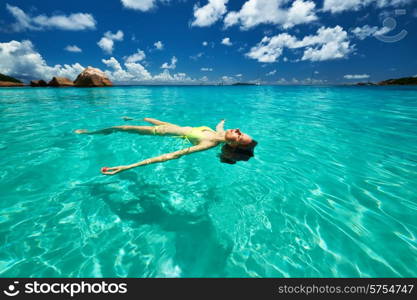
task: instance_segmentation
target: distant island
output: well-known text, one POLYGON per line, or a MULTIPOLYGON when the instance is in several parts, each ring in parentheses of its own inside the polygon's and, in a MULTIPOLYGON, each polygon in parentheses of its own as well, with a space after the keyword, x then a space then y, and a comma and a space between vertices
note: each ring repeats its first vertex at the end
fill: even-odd
POLYGON ((357 86, 379 86, 398 85, 417 85, 417 77, 403 77, 405 78, 391 79, 390 79, 376 83, 370 82, 361 82, 354 84, 357 86))
POLYGON ((5 87, 20 86, 24 86, 24 84, 19 80, 15 78, 5 75, 4 75, 0 73, 0 87, 5 87))
POLYGON ((238 82, 237 83, 233 83, 232 86, 250 86, 259 85, 255 83, 254 83, 238 82))
MULTIPOLYGON (((18 79, 0 73, 0 87, 21 87, 25 86, 40 87, 67 87, 71 86, 80 87, 92 87, 113 86, 113 83, 109 79, 104 72, 96 68, 88 67, 81 73, 80 73, 75 81, 69 79, 64 77, 53 77, 48 83, 43 80, 32 80, 28 86, 18 79)), ((395 79, 390 79, 375 83, 376 82, 360 82, 346 85, 353 86, 378 86, 401 85, 417 85, 417 76, 415 77, 406 77, 395 79)), ((235 86, 253 86, 260 85, 260 83, 246 82, 237 82, 230 85, 235 86)), ((224 85, 222 82, 217 85, 224 85)))

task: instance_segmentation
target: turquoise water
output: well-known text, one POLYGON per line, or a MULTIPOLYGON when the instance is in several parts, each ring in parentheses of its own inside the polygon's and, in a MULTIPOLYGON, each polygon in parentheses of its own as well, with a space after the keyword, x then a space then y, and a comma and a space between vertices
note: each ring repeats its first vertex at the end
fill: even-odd
POLYGON ((0 277, 337 277, 391 277, 416 276, 417 254, 417 88, 299 87, 120 87, 96 89, 0 88, 0 277), (122 121, 121 116, 151 117, 183 125, 213 127, 224 117, 228 128, 239 128, 257 139, 256 157, 248 162, 231 165, 219 163, 219 148, 164 163, 139 168, 113 176, 100 175, 100 167, 123 165, 184 147, 180 139, 118 133, 105 136, 85 136, 72 133, 77 128, 98 129, 116 125, 147 123, 122 121))

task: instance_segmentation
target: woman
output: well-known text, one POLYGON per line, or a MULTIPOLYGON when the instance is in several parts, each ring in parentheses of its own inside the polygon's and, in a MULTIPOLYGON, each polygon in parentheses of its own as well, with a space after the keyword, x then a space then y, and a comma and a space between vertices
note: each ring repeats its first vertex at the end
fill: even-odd
MULTIPOLYGON (((116 126, 109 128, 92 132, 81 129, 74 131, 78 134, 109 134, 115 132, 125 132, 146 135, 172 136, 182 138, 190 142, 193 146, 181 150, 144 160, 130 165, 111 167, 105 167, 101 169, 102 174, 113 175, 117 173, 137 167, 166 161, 176 159, 182 156, 197 152, 206 150, 215 147, 221 143, 226 143, 222 150, 227 149, 227 153, 221 155, 221 162, 232 163, 241 160, 247 160, 253 156, 253 150, 257 143, 251 137, 237 129, 224 130, 224 120, 218 123, 215 130, 205 126, 199 127, 184 127, 150 118, 146 118, 143 120, 156 126, 116 126), (233 153, 237 154, 235 160, 233 153), (244 158, 240 158, 243 154, 244 158)), ((125 120, 130 120, 132 118, 124 117, 125 120)))

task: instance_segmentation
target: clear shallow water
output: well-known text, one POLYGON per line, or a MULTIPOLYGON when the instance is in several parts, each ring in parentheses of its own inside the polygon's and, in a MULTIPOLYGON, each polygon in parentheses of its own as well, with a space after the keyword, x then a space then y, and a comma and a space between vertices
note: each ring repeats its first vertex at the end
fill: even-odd
POLYGON ((417 88, 275 87, 120 87, 101 89, 58 89, 38 88, 0 89, 0 277, 102 277, 284 277, 333 277, 416 276, 417 254, 417 88), (78 128, 97 129, 122 124, 146 124, 141 122, 123 122, 121 115, 139 118, 152 117, 184 125, 214 127, 220 119, 227 118, 227 128, 239 127, 259 141, 254 160, 234 165, 221 164, 216 156, 219 148, 165 163, 147 166, 113 176, 100 175, 100 167, 131 163, 183 147, 182 141, 165 137, 144 136, 120 133, 104 136, 81 136, 71 133, 78 128))

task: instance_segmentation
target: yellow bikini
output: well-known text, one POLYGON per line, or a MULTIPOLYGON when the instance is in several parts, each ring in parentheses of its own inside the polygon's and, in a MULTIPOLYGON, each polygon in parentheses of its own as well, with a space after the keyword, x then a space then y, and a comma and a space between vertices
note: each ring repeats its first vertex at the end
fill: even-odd
MULTIPOLYGON (((200 140, 205 138, 204 134, 202 133, 205 131, 210 131, 215 133, 216 131, 206 126, 201 126, 199 127, 195 127, 190 130, 190 132, 185 135, 177 136, 172 136, 174 137, 181 138, 188 141, 189 142, 194 145, 198 144, 200 140)), ((154 127, 154 133, 156 136, 157 132, 157 128, 167 125, 159 125, 154 127)))
POLYGON ((206 126, 202 126, 200 127, 196 127, 192 128, 188 134, 181 136, 178 137, 181 138, 182 138, 188 141, 192 144, 198 144, 199 141, 205 137, 203 133, 205 131, 210 131, 215 133, 216 132, 212 129, 206 126))

